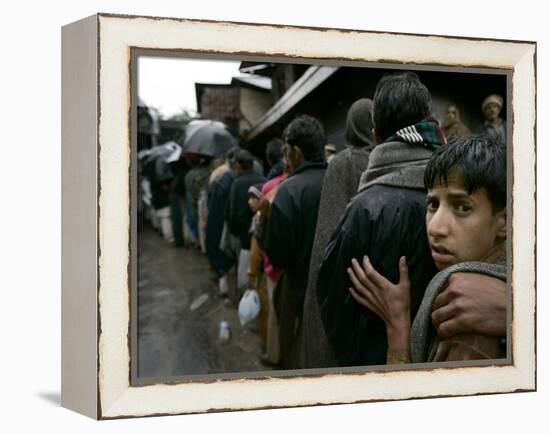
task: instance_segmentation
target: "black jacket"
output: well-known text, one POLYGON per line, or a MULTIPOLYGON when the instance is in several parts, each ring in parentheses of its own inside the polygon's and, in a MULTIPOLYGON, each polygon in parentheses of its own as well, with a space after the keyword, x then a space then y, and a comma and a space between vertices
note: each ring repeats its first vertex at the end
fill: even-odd
POLYGON ((206 236, 205 241, 206 253, 211 265, 220 277, 224 275, 230 269, 233 264, 233 259, 220 250, 219 246, 225 220, 225 211, 229 198, 231 188, 236 176, 234 170, 230 170, 219 177, 208 187, 208 212, 206 226, 206 236))
POLYGON ((248 250, 250 247, 251 238, 249 232, 253 215, 248 205, 248 191, 249 187, 258 184, 262 184, 266 181, 264 177, 251 170, 247 173, 236 178, 233 182, 228 203, 226 209, 225 215, 229 230, 234 235, 239 237, 241 248, 248 250))
POLYGON ((316 226, 322 186, 326 168, 326 162, 314 163, 307 162, 301 166, 288 178, 280 184, 273 201, 270 221, 267 230, 267 238, 265 248, 266 253, 273 265, 285 269, 289 276, 297 298, 296 302, 299 310, 297 314, 301 318, 309 271, 309 266, 316 226))
POLYGON ((355 258, 361 262, 363 255, 367 255, 376 270, 395 284, 399 281, 398 261, 401 256, 406 256, 411 284, 411 322, 417 312, 426 286, 437 271, 431 256, 425 228, 425 191, 418 189, 379 185, 373 185, 355 196, 348 206, 329 242, 318 275, 317 292, 322 322, 341 366, 386 364, 387 342, 385 325, 379 317, 356 302, 349 293, 348 288, 352 286, 346 270, 351 266, 351 259, 355 258))

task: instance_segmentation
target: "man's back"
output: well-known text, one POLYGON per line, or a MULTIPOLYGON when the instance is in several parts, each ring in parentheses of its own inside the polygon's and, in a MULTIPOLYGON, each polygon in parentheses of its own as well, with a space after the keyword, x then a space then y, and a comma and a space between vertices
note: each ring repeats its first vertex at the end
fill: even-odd
POLYGON ((232 170, 228 170, 213 181, 208 188, 208 213, 206 227, 206 252, 212 266, 219 276, 223 276, 233 264, 233 260, 220 250, 219 246, 225 220, 225 212, 229 198, 231 187, 237 174, 232 170))
POLYGON ((436 271, 430 252, 425 229, 425 192, 420 189, 381 185, 374 185, 355 196, 348 206, 344 215, 327 246, 318 279, 318 295, 322 319, 327 335, 342 366, 384 364, 386 360, 387 341, 384 323, 378 317, 355 302, 347 290, 351 285, 346 271, 354 257, 360 261, 367 254, 374 267, 390 280, 396 283, 399 279, 398 263, 400 256, 406 256, 411 278, 411 314, 413 318, 421 302, 424 289, 436 271))
POLYGON ((303 305, 304 295, 308 276, 309 264, 314 237, 322 185, 326 167, 326 163, 305 163, 293 175, 280 184, 272 205, 272 214, 269 227, 268 244, 265 250, 273 265, 283 268, 289 273, 298 296, 299 306, 303 305))
POLYGON ((363 365, 382 364, 386 362, 387 343, 385 325, 374 313, 360 306, 350 294, 351 283, 347 273, 353 257, 361 261, 364 255, 368 255, 373 266, 381 273, 394 282, 398 281, 398 265, 400 257, 406 256, 410 274, 412 299, 411 312, 412 317, 418 308, 424 289, 436 270, 429 250, 425 227, 425 191, 423 179, 425 167, 434 150, 444 143, 445 139, 437 121, 431 117, 431 95, 415 73, 406 72, 383 76, 377 84, 373 100, 373 131, 377 144, 369 158, 367 170, 362 174, 359 188, 360 192, 351 202, 327 246, 318 277, 317 293, 324 327, 341 365, 363 365))

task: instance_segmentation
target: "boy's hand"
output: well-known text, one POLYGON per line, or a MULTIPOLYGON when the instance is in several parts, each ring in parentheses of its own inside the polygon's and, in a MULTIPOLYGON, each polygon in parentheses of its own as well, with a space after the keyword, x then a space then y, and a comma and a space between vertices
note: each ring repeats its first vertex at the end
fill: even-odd
POLYGON ((463 333, 476 333, 494 336, 506 336, 507 299, 506 283, 499 279, 476 273, 455 273, 450 276, 447 288, 435 299, 432 310, 432 321, 440 337, 447 338, 463 333))
POLYGON ((376 271, 370 262, 368 257, 364 256, 362 267, 356 259, 352 259, 352 268, 348 268, 348 274, 355 289, 350 288, 350 292, 354 299, 360 304, 366 307, 383 319, 388 329, 389 333, 393 327, 405 324, 410 324, 410 285, 406 261, 404 257, 400 258, 399 264, 400 276, 400 280, 398 284, 394 284, 376 271))
POLYGON ((386 325, 388 343, 387 360, 388 364, 409 362, 410 306, 410 284, 405 256, 399 259, 400 280, 398 284, 394 284, 376 271, 366 255, 363 259, 363 268, 356 259, 352 259, 352 268, 348 268, 348 273, 355 289, 351 288, 349 290, 353 298, 360 304, 366 307, 382 318, 386 325))

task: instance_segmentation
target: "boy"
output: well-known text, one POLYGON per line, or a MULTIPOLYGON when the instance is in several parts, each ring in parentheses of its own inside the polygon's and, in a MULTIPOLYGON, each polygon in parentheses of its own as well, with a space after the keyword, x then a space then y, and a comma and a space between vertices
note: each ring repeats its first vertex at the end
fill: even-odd
POLYGON ((463 271, 479 273, 506 280, 506 272, 506 150, 503 144, 482 136, 471 136, 459 139, 437 150, 427 165, 424 180, 428 193, 427 197, 426 226, 432 257, 440 271, 428 285, 420 308, 411 327, 410 322, 410 287, 406 262, 404 257, 399 261, 400 281, 396 286, 374 270, 366 256, 363 262, 363 269, 355 259, 348 271, 355 289, 349 289, 353 297, 362 305, 370 309, 383 319, 386 324, 388 343, 387 363, 457 360, 465 360, 500 357, 502 353, 500 338, 476 334, 463 334, 446 341, 440 341, 431 323, 432 304, 439 291, 443 289, 451 273, 463 271))

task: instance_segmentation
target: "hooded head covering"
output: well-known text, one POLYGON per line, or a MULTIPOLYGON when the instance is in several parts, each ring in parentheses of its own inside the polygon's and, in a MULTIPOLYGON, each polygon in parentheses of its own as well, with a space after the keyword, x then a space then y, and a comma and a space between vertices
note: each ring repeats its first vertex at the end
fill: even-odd
POLYGON ((499 95, 495 94, 491 94, 485 98, 482 104, 482 111, 484 111, 486 106, 491 103, 498 105, 500 109, 502 109, 503 103, 503 98, 499 95))
POLYGON ((351 106, 347 114, 346 133, 346 141, 351 145, 357 147, 363 147, 371 145, 374 145, 373 134, 373 122, 372 117, 373 103, 371 99, 363 98, 354 102, 351 106))
POLYGON ((263 184, 257 184, 249 187, 248 191, 248 195, 251 195, 261 200, 263 197, 263 193, 262 195, 261 191, 263 184))

